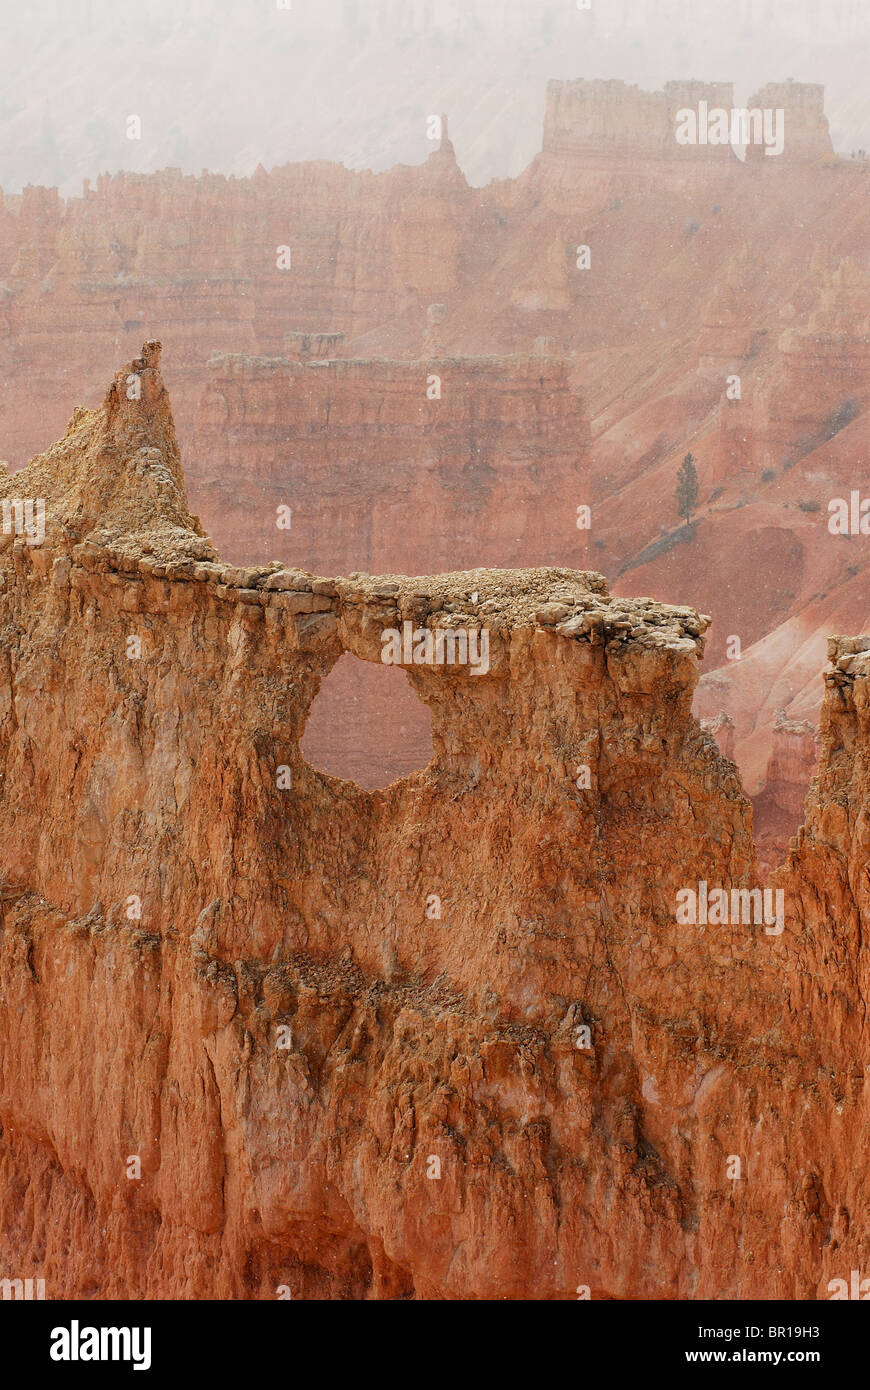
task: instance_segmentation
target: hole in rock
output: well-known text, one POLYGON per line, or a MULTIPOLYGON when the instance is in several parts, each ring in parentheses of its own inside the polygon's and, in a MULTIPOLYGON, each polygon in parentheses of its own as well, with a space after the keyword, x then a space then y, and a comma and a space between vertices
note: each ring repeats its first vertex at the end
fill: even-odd
POLYGON ((396 780, 426 767, 433 753, 429 710, 416 694, 401 669, 363 661, 345 652, 323 681, 313 703, 300 745, 304 757, 313 768, 353 782, 368 790, 384 787, 396 780))

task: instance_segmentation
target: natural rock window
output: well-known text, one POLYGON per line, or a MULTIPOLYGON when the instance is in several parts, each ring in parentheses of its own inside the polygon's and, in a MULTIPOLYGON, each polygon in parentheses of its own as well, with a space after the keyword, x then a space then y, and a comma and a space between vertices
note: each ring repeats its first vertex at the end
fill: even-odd
POLYGON ((400 669, 364 661, 346 652, 325 678, 311 708, 300 748, 308 763, 317 770, 354 782, 368 790, 382 788, 427 766, 433 753, 429 712, 400 669))

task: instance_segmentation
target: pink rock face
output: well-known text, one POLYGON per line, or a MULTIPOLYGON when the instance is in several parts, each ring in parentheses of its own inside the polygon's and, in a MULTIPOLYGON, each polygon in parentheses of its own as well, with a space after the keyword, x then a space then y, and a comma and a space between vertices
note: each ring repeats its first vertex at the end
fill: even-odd
POLYGON ((335 359, 309 362, 227 356, 212 361, 209 383, 199 403, 191 448, 193 496, 203 513, 216 518, 212 536, 231 555, 252 563, 282 552, 296 564, 323 571, 359 568, 407 571, 420 562, 430 568, 498 566, 569 550, 578 559, 585 547, 576 523, 590 436, 582 392, 572 378, 571 360, 530 355, 504 358, 442 358, 404 362, 335 359), (289 527, 282 533, 280 507, 290 507, 289 527))
POLYGON ((728 759, 733 760, 734 754, 734 723, 727 714, 721 713, 714 718, 700 720, 700 726, 714 737, 721 753, 728 759))
POLYGON ((65 436, 0 491, 45 502, 44 544, 9 535, 1 552, 0 827, 4 849, 0 968, 0 1263, 44 1277, 48 1296, 274 1298, 283 1286, 296 1298, 574 1298, 581 1284, 596 1298, 816 1298, 860 1263, 867 1249, 868 1197, 860 1155, 868 1124, 866 1088, 856 1068, 869 987, 870 637, 834 640, 822 719, 822 753, 803 828, 773 882, 783 906, 760 918, 750 808, 735 770, 691 714, 707 620, 692 609, 611 595, 600 574, 554 567, 328 579, 283 565, 225 565, 190 514, 156 343, 115 376, 98 411, 76 411, 65 436), (487 663, 412 661, 406 675, 431 715, 433 758, 427 769, 372 793, 311 769, 299 743, 320 684, 345 653, 381 665, 384 632, 404 627, 487 642, 487 663), (726 895, 726 921, 707 912, 708 892, 726 895), (132 375, 148 381, 139 396, 123 390, 132 375))
POLYGON ((805 798, 812 778, 816 772, 819 752, 818 732, 809 721, 788 720, 782 711, 777 711, 773 734, 773 743, 763 786, 753 799, 755 818, 755 837, 760 869, 765 873, 783 862, 788 842, 803 818, 805 798))

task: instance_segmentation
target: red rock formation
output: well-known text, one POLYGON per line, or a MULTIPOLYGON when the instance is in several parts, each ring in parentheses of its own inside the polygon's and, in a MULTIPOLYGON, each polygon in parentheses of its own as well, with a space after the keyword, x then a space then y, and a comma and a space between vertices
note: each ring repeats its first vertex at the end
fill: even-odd
POLYGON ((95 401, 115 362, 152 331, 173 343, 173 401, 191 469, 191 495, 225 554, 241 563, 272 555, 328 572, 551 563, 600 569, 619 587, 699 604, 716 618, 707 659, 715 684, 699 690, 699 714, 728 711, 735 722, 735 752, 753 795, 764 781, 775 709, 815 721, 827 633, 866 626, 864 550, 827 535, 827 500, 859 485, 854 465, 870 444, 867 343, 870 303, 863 264, 870 227, 866 166, 832 157, 819 87, 765 87, 751 100, 785 110, 786 154, 742 163, 725 146, 681 147, 671 137, 679 106, 732 101, 729 85, 669 84, 658 94, 611 82, 551 84, 541 155, 521 177, 471 189, 460 172, 448 135, 422 166, 358 174, 324 162, 286 166, 245 179, 206 174, 102 177, 78 199, 34 188, 0 206, 0 431, 13 466, 63 427, 72 399, 95 401), (673 501, 675 471, 688 450, 697 460, 702 492, 693 529, 681 526, 673 501), (459 360, 468 387, 436 404, 420 398, 418 375, 444 359, 459 360), (529 352, 537 341, 565 365, 536 379, 529 352), (326 435, 326 411, 347 406, 357 419, 326 435), (299 397, 287 384, 319 375, 332 383, 299 397), (743 644, 740 678, 725 653, 732 634, 743 644), (290 532, 272 526, 279 502, 294 508, 290 532), (591 530, 577 532, 578 505, 592 506, 591 530), (583 421, 568 398, 568 377, 582 392, 583 421), (577 267, 580 246, 591 249, 589 270, 577 267), (740 396, 725 395, 731 376, 740 377, 740 396), (327 369, 301 364, 343 358, 327 369))
POLYGON ((157 344, 117 375, 99 411, 76 411, 65 437, 0 490, 46 501, 44 546, 9 536, 2 558, 3 660, 0 711, 4 880, 0 937, 0 1264, 37 1271, 51 1296, 273 1297, 283 1284, 298 1298, 571 1298, 582 1283, 598 1298, 814 1298, 867 1257, 868 1196, 858 1155, 867 1136, 866 1087, 857 1068, 868 992, 868 639, 835 642, 822 728, 823 757, 806 824, 780 878, 787 905, 781 934, 753 924, 690 926, 676 917, 677 892, 703 883, 750 890, 755 878, 750 809, 735 772, 690 713, 707 618, 646 599, 611 598, 601 576, 556 568, 334 581, 274 565, 238 568, 220 563, 187 508, 157 344), (311 770, 298 744, 318 684, 344 652, 379 662, 383 631, 408 622, 433 634, 450 628, 489 634, 488 669, 420 663, 406 673, 432 715, 434 758, 428 770, 372 794, 311 770))

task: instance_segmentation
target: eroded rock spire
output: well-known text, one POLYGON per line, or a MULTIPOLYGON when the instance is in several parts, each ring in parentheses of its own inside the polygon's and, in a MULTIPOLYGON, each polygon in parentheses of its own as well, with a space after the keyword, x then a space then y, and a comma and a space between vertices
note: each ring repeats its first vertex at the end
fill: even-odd
POLYGON ((44 515, 45 534, 50 544, 91 539, 122 547, 134 554, 151 553, 172 557, 211 558, 215 551, 204 537, 200 519, 190 511, 169 397, 160 370, 161 343, 146 341, 139 356, 117 371, 98 410, 75 407, 64 437, 14 475, 0 476, 0 499, 21 504, 21 514, 44 515))

